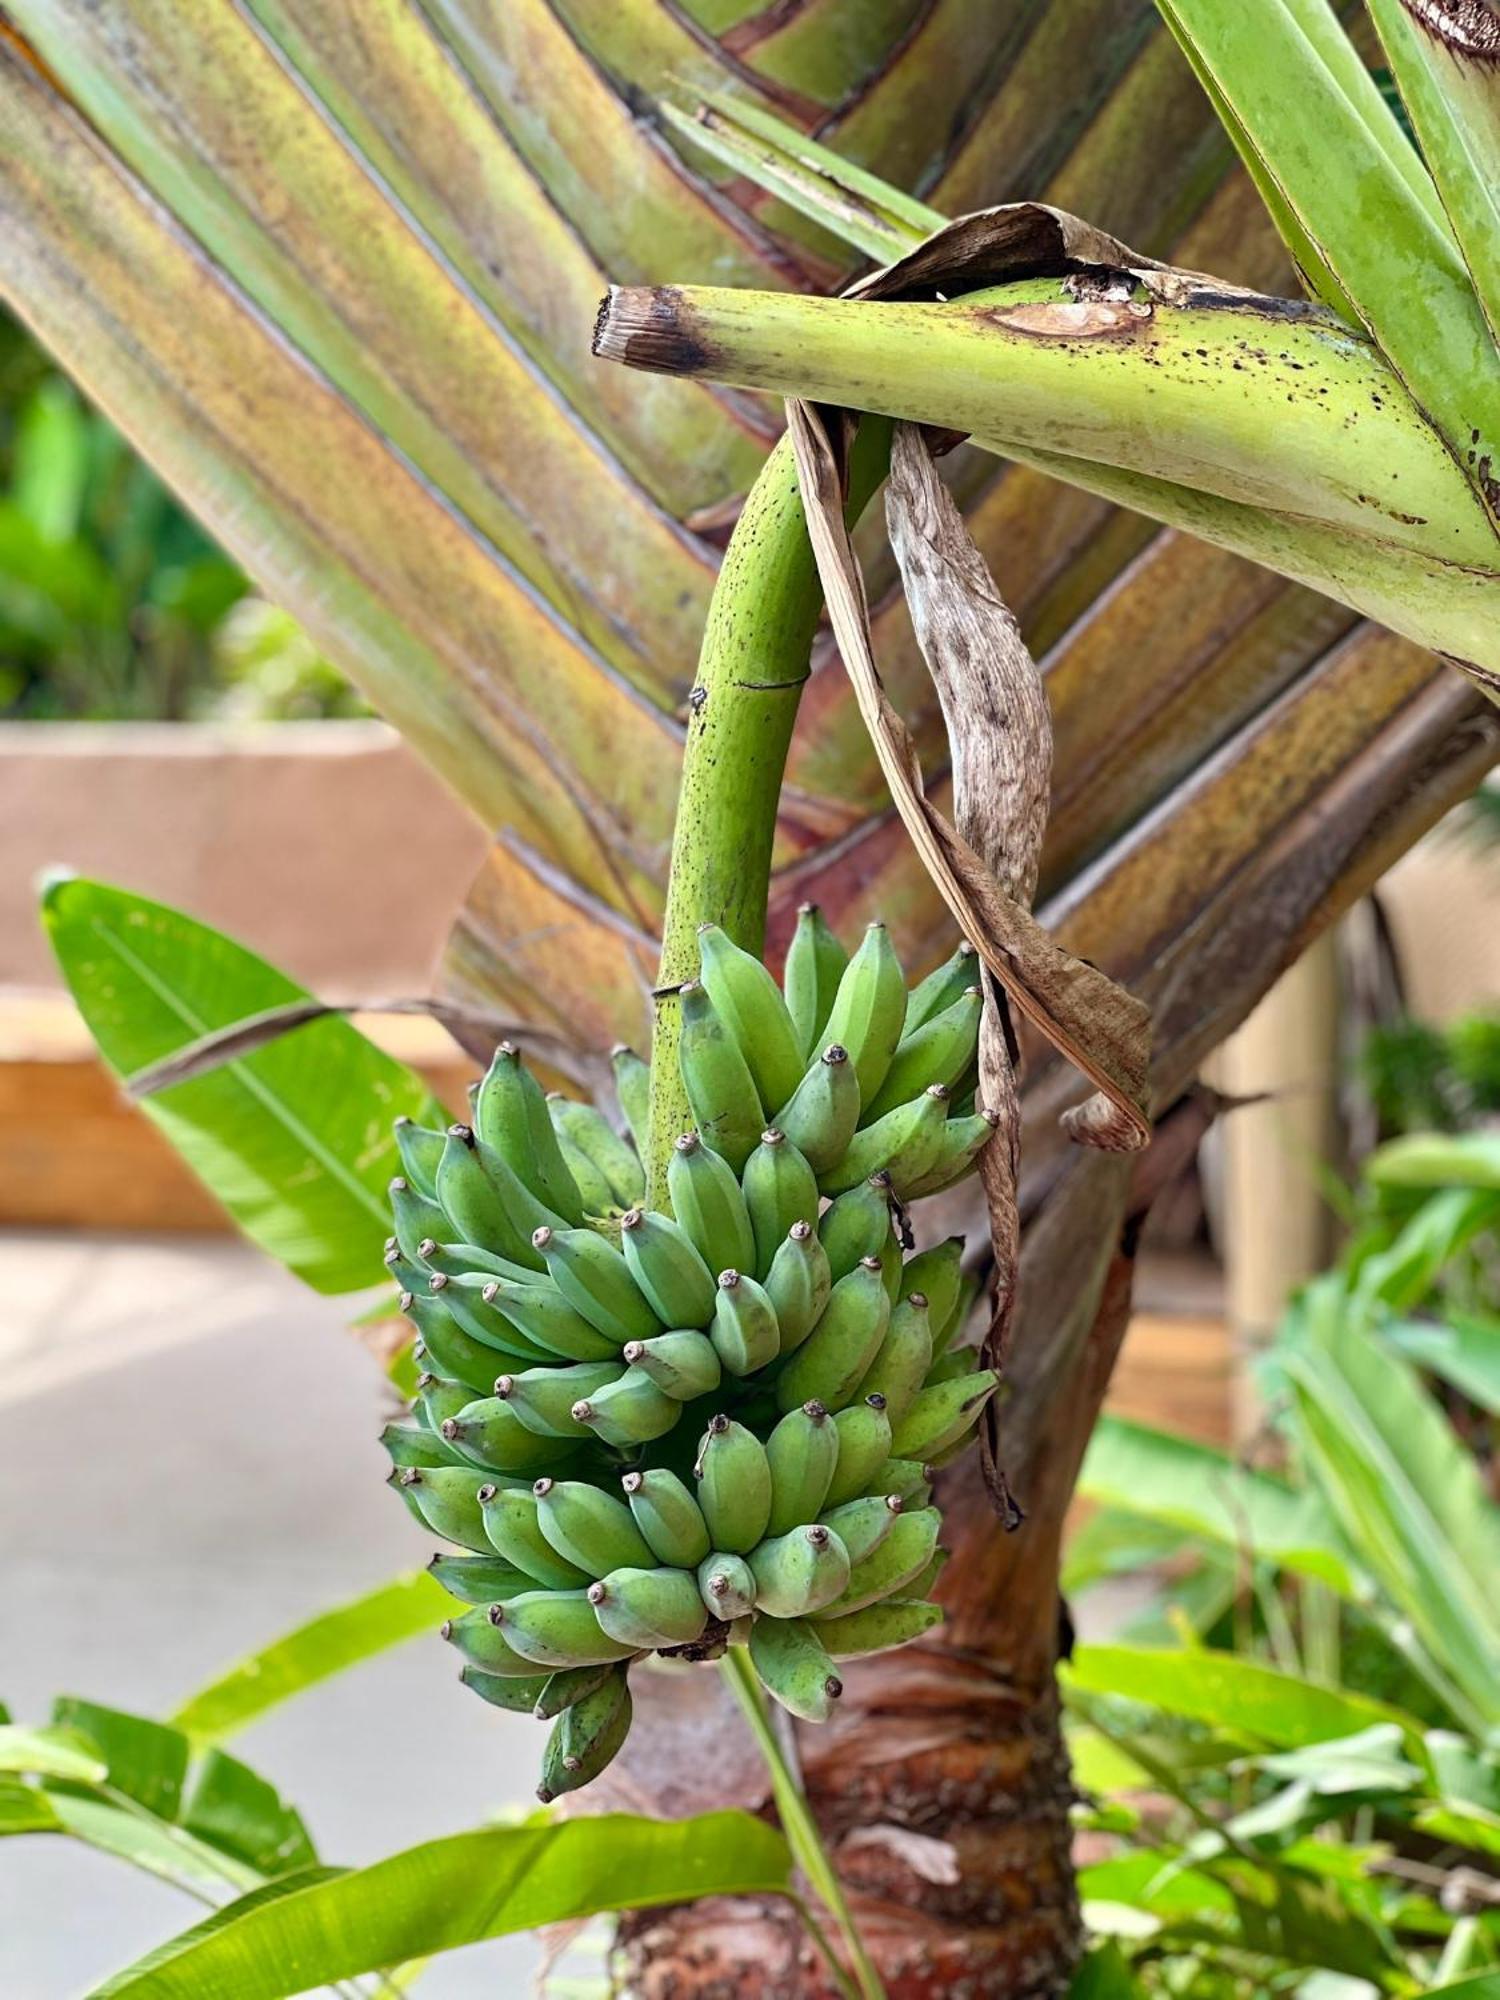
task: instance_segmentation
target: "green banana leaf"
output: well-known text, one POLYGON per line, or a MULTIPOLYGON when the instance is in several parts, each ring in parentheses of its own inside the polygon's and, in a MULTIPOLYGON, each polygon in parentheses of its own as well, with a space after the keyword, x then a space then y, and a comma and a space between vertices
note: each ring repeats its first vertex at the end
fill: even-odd
POLYGON ((250 1895, 94 1988, 91 2000, 200 2000, 207 1994, 233 1995, 235 2000, 268 2000, 508 1933, 623 1908, 639 1908, 719 1894, 785 1894, 790 1882, 790 1857, 781 1834, 746 1813, 726 1812, 666 1823, 622 1815, 465 1833, 411 1847, 365 1868, 311 1880, 293 1877, 276 1896, 250 1895))
POLYGON ((1500 1317, 1446 1307, 1442 1321, 1400 1320, 1381 1325, 1381 1337, 1416 1366, 1443 1379, 1489 1414, 1500 1416, 1500 1317))
MULTIPOLYGON (((390 1129, 398 1114, 441 1124, 447 1117, 420 1078, 342 1020, 330 1016, 145 1101, 144 1109, 249 1237, 320 1293, 343 1293, 380 1283, 389 1219, 385 1187, 400 1167, 390 1129)), ((68 985, 107 1063, 126 1078, 213 1031, 308 995, 296 983, 223 934, 165 906, 100 883, 69 877, 52 880, 43 893, 42 919, 68 985)))
POLYGON ((1069 1991, 1069 2000, 1137 2000, 1145 1992, 1136 1979, 1124 1954, 1112 1940, 1092 1949, 1079 1967, 1069 1991))

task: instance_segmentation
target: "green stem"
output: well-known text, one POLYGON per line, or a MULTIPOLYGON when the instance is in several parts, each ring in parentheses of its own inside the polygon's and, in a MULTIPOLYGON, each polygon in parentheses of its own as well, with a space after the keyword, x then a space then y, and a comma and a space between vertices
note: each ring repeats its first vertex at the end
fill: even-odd
MULTIPOLYGON (((786 758, 822 603, 790 442, 783 437, 764 467, 746 501, 724 559, 710 607, 689 718, 667 898, 653 1035, 649 1157, 650 1203, 666 1209, 665 1171, 673 1140, 692 1123, 676 1062, 680 1015, 675 989, 698 972, 697 930, 706 922, 718 923, 742 948, 762 953, 777 807, 786 758)), ((851 466, 850 517, 856 519, 885 474, 891 427, 883 422, 863 423, 851 466)))
POLYGON ((835 1921, 854 1970, 856 1985, 840 1972, 839 1983, 845 1994, 865 2000, 885 2000, 885 1989, 857 1931, 840 1882, 798 1780, 787 1763, 770 1718, 755 1672, 742 1647, 730 1647, 720 1662, 721 1675, 740 1706, 767 1767, 776 1807, 796 1861, 835 1921))

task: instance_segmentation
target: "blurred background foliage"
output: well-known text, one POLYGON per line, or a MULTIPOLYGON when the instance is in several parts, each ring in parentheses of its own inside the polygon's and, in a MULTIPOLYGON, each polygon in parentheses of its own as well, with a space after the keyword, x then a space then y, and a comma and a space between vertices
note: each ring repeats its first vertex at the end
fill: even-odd
POLYGON ((0 314, 0 718, 33 720, 267 720, 365 713, 361 699, 284 612, 262 600, 111 425, 88 405, 16 322, 0 314))

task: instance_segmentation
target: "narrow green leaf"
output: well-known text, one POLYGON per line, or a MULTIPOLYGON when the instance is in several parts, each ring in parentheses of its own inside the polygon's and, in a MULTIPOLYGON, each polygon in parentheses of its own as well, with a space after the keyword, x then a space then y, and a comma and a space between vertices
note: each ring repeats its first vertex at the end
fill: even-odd
POLYGON ((34 1729, 12 1724, 0 1725, 0 1771, 90 1783, 103 1781, 109 1771, 92 1739, 80 1728, 61 1727, 34 1729))
POLYGON ((1412 1134, 1393 1140, 1373 1153, 1363 1168, 1366 1176, 1378 1188, 1432 1188, 1454 1186, 1500 1190, 1500 1134, 1481 1131, 1452 1135, 1434 1133, 1412 1134))
POLYGON ((199 2000, 208 1993, 234 1994, 236 2000, 270 2000, 414 1958, 552 1922, 716 1894, 785 1892, 791 1861, 780 1833, 744 1812, 725 1812, 679 1822, 656 1822, 623 1815, 461 1834, 402 1851, 372 1866, 299 1887, 293 1882, 272 1902, 259 1897, 235 1905, 94 1989, 93 2000, 199 2000))
POLYGON ((11 1835, 58 1832, 62 1830, 62 1823, 46 1794, 32 1786, 0 1779, 0 1838, 11 1835))
MULTIPOLYGON (((327 1017, 209 1074, 161 1092, 143 1106, 249 1237, 320 1292, 339 1293, 381 1282, 389 1215, 384 1186, 399 1167, 390 1127, 399 1113, 430 1123, 443 1117, 422 1080, 338 1018, 327 1017)), ((127 1077, 209 1032, 305 995, 304 990, 247 949, 177 911, 101 883, 65 877, 43 891, 42 917, 67 982, 108 1064, 127 1077)))
POLYGON ((1396 1311, 1412 1310, 1429 1297, 1445 1269, 1475 1237, 1490 1228, 1500 1216, 1500 1191, 1457 1187, 1442 1189, 1426 1200, 1386 1247, 1361 1256, 1354 1274, 1354 1295, 1363 1305, 1378 1301, 1396 1311))
POLYGON ((1426 2000, 1500 2000, 1500 1970, 1478 1974, 1455 1983, 1427 1990, 1426 2000))
POLYGON ((1500 1318, 1445 1307, 1443 1321, 1404 1320, 1380 1325, 1380 1338, 1394 1346, 1415 1366, 1444 1380, 1492 1415, 1500 1416, 1500 1318))
POLYGON ((53 1704, 53 1726, 78 1732, 95 1745, 106 1767, 106 1781, 113 1790, 126 1796, 158 1818, 176 1819, 188 1765, 189 1747, 184 1733, 161 1723, 65 1695, 53 1704))
POLYGON ((180 1824, 189 1832, 266 1876, 275 1876, 315 1865, 318 1858, 299 1814, 283 1802, 271 1784, 240 1761, 213 1748, 195 1766, 181 1807, 180 1824))
POLYGON ((263 1880, 258 1871, 175 1824, 95 1794, 58 1790, 47 1795, 62 1831, 86 1845, 142 1870, 195 1896, 216 1901, 256 1888, 263 1880))
POLYGON ((431 1631, 452 1608, 452 1600, 426 1572, 412 1572, 310 1620, 240 1662, 191 1696, 172 1717, 173 1726, 200 1743, 223 1741, 283 1701, 422 1632, 431 1631))

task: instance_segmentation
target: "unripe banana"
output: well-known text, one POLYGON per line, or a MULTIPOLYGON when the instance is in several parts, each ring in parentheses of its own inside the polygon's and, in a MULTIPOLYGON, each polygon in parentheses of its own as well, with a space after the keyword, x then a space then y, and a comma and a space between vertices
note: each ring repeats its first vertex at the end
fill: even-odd
POLYGON ((853 1394, 885 1337, 891 1310, 878 1259, 866 1258, 832 1287, 826 1307, 811 1336, 797 1349, 776 1380, 777 1407, 784 1411, 809 1400, 819 1401, 831 1410, 840 1410, 853 1394))
POLYGON ((966 938, 949 959, 917 983, 909 993, 903 1021, 902 1040, 908 1040, 930 1020, 956 1002, 966 990, 977 983, 979 971, 977 954, 966 938))
POLYGON ((833 1200, 818 1223, 818 1236, 827 1255, 831 1277, 835 1282, 848 1274, 864 1257, 879 1256, 891 1233, 889 1178, 883 1174, 874 1173, 833 1200))
POLYGON ((594 1230, 537 1228, 532 1241, 558 1290, 593 1327, 620 1345, 632 1339, 649 1339, 664 1328, 637 1285, 621 1252, 594 1230))
POLYGON ((966 1075, 976 1056, 983 1005, 982 990, 976 985, 967 989, 956 1001, 903 1038, 896 1051, 880 1089, 873 1101, 862 1109, 862 1124, 868 1124, 936 1082, 953 1090, 966 1075))
POLYGON ((698 931, 702 984, 745 1060, 763 1105, 780 1104, 794 1091, 806 1066, 801 1045, 780 988, 761 961, 736 945, 718 925, 704 924, 698 931))
POLYGON ((572 1416, 573 1406, 619 1378, 625 1371, 619 1362, 591 1362, 562 1367, 541 1367, 499 1376, 494 1383, 495 1396, 506 1403, 528 1429, 540 1435, 561 1438, 579 1438, 589 1435, 588 1427, 572 1416))
POLYGON ((838 1432, 823 1405, 812 1400, 781 1417, 766 1442, 765 1449, 771 1472, 772 1506, 765 1533, 775 1538, 800 1524, 816 1520, 822 1511, 838 1459, 838 1432))
POLYGON ((636 1284, 665 1328, 701 1328, 707 1325, 715 1309, 715 1279, 690 1236, 678 1222, 656 1213, 633 1207, 621 1217, 621 1244, 625 1261, 636 1284))
POLYGON ((474 1392, 464 1384, 446 1379, 429 1371, 423 1371, 417 1378, 414 1408, 423 1427, 431 1433, 439 1433, 445 1420, 454 1417, 474 1399, 474 1392))
POLYGON ((534 1713, 534 1704, 547 1684, 548 1675, 534 1671, 531 1675, 510 1677, 487 1672, 471 1664, 466 1664, 460 1671, 460 1682, 490 1704, 515 1713, 534 1713))
POLYGON ((485 1534, 477 1494, 484 1480, 469 1467, 446 1466, 429 1468, 407 1467, 392 1476, 416 1517, 441 1538, 473 1552, 487 1553, 491 1546, 485 1534))
POLYGON ((966 1435, 998 1384, 999 1376, 994 1370, 984 1369, 922 1390, 894 1431, 891 1448, 894 1455, 929 1460, 966 1435))
MULTIPOLYGON (((562 1154, 542 1089, 511 1042, 500 1042, 487 1073, 474 1094, 473 1127, 487 1154, 498 1155, 533 1198, 563 1222, 576 1226, 584 1220, 581 1193, 562 1154)), ((548 1216, 530 1223, 527 1234, 548 1216)))
POLYGON ((903 1510, 903 1502, 898 1495, 864 1495, 825 1511, 822 1522, 842 1540, 852 1565, 862 1561, 887 1537, 903 1510))
POLYGON ((399 1300, 400 1311, 417 1327, 423 1349, 438 1372, 468 1384, 472 1394, 481 1394, 491 1385, 500 1357, 493 1347, 475 1340, 457 1325, 438 1296, 424 1290, 421 1294, 403 1291, 399 1300))
POLYGON ((435 1555, 426 1566, 427 1573, 449 1594, 468 1604, 485 1604, 503 1600, 535 1587, 536 1579, 497 1556, 466 1555, 462 1556, 435 1555))
POLYGON ((403 1176, 396 1176, 387 1184, 395 1236, 401 1255, 410 1263, 420 1262, 420 1244, 429 1238, 447 1236, 448 1222, 443 1210, 433 1201, 426 1198, 403 1176))
POLYGON ((848 1050, 863 1104, 874 1102, 899 1042, 907 1010, 907 993, 901 965, 884 924, 876 921, 868 927, 863 941, 844 972, 824 1033, 848 1050))
POLYGON ((621 1480, 633 1520, 658 1561, 676 1568, 695 1569, 709 1553, 710 1540, 702 1512, 692 1494, 677 1475, 662 1467, 627 1472, 621 1480))
POLYGON ((436 1204, 436 1172, 445 1141, 445 1133, 420 1126, 408 1116, 402 1115, 394 1121, 394 1136, 402 1167, 402 1174, 411 1188, 428 1201, 436 1204))
POLYGON ((658 1335, 648 1342, 630 1342, 623 1351, 624 1360, 647 1373, 660 1389, 677 1402, 688 1402, 713 1391, 720 1384, 722 1372, 719 1358, 709 1337, 695 1330, 683 1329, 658 1335))
POLYGON ((906 1261, 903 1281, 907 1293, 919 1292, 926 1296, 934 1355, 941 1351, 940 1336, 945 1329, 957 1303, 962 1276, 961 1265, 964 1243, 963 1237, 954 1236, 906 1261))
POLYGON ((986 1110, 963 1116, 950 1117, 941 1136, 941 1140, 925 1172, 898 1189, 907 1201, 942 1192, 965 1178, 974 1168, 980 1154, 993 1138, 999 1122, 998 1115, 986 1110))
POLYGON ((793 1094, 776 1113, 772 1122, 802 1154, 818 1175, 832 1170, 846 1153, 857 1127, 860 1099, 858 1081, 846 1048, 832 1041, 809 1068, 793 1094))
POLYGON ((976 1348, 967 1346, 952 1348, 931 1362, 920 1386, 925 1388, 971 1375, 979 1364, 979 1357, 976 1348))
POLYGON ((422 1424, 394 1422, 385 1426, 379 1436, 379 1441, 396 1472, 408 1467, 429 1468, 453 1465, 458 1462, 439 1436, 422 1424))
POLYGON ((785 1619, 808 1615, 834 1600, 848 1585, 851 1567, 849 1554, 839 1536, 824 1524, 812 1523, 800 1526, 779 1537, 764 1540, 746 1557, 756 1582, 756 1604, 759 1615, 785 1619))
POLYGON ((820 1622, 819 1632, 832 1658, 839 1660, 863 1656, 899 1647, 917 1638, 941 1622, 944 1614, 941 1606, 914 1598, 889 1598, 862 1609, 820 1622))
POLYGON ((639 1649, 612 1639, 603 1631, 585 1589, 570 1591, 537 1591, 491 1606, 488 1613, 516 1654, 538 1665, 556 1669, 585 1666, 630 1657, 639 1649))
POLYGON ((904 1289, 903 1277, 904 1263, 900 1240, 893 1225, 885 1242, 877 1253, 882 1273, 882 1281, 893 1308, 901 1297, 904 1289))
POLYGON ((930 1598, 936 1590, 939 1579, 950 1558, 947 1551, 938 1546, 923 1570, 907 1584, 903 1586, 903 1594, 908 1597, 930 1598))
POLYGON ((701 1597, 710 1616, 727 1623, 749 1615, 755 1605, 755 1580, 742 1555, 725 1551, 713 1551, 699 1564, 697 1576, 701 1597))
POLYGON ((752 1270, 755 1259, 755 1241, 751 1221, 736 1175, 723 1158, 692 1132, 678 1136, 668 1163, 667 1186, 674 1214, 700 1253, 711 1273, 726 1268, 752 1270))
POLYGON ((765 1290, 753 1279, 733 1269, 719 1273, 715 1311, 708 1334, 724 1368, 737 1377, 744 1377, 768 1365, 780 1352, 780 1336, 776 1312, 765 1290))
POLYGON ((930 1307, 930 1316, 934 1331, 934 1358, 939 1358, 965 1333, 982 1289, 983 1280, 976 1272, 961 1273, 955 1298, 945 1318, 940 1321, 930 1307))
POLYGON ((715 1549, 745 1554, 762 1539, 770 1516, 772 1494, 770 1466, 763 1445, 748 1428, 721 1413, 710 1419, 707 1433, 701 1441, 694 1472, 698 1480, 698 1500, 715 1549))
POLYGON ((703 1142, 723 1156, 737 1175, 757 1141, 765 1121, 760 1097, 750 1070, 728 1027, 722 1022, 702 983, 692 980, 680 989, 681 1022, 679 1046, 679 1064, 686 1095, 703 1142))
POLYGON ((933 1358, 927 1298, 919 1292, 912 1292, 894 1306, 885 1338, 858 1390, 861 1397, 877 1392, 884 1396, 888 1418, 894 1429, 911 1407, 924 1384, 933 1358))
POLYGON ((431 1275, 457 1278, 477 1273, 519 1281, 536 1283, 545 1281, 539 1262, 523 1265, 483 1247, 467 1243, 424 1238, 419 1242, 418 1251, 425 1278, 431 1275))
POLYGON ((540 1530, 549 1546, 593 1580, 621 1567, 652 1567, 655 1559, 625 1502, 586 1481, 557 1482, 543 1479, 534 1487, 540 1530))
POLYGON ((621 1377, 574 1404, 572 1415, 604 1442, 622 1449, 648 1443, 672 1430, 678 1419, 681 1405, 657 1385, 645 1370, 630 1366, 621 1377))
POLYGON ((625 1670, 618 1662, 604 1662, 582 1667, 559 1670, 545 1678, 532 1705, 531 1713, 537 1720, 550 1720, 593 1694, 608 1681, 621 1675, 625 1670))
POLYGON ((868 1483, 865 1490, 868 1495, 900 1497, 905 1507, 911 1509, 924 1506, 930 1497, 931 1487, 928 1467, 919 1461, 888 1456, 868 1483))
POLYGON ((476 1136, 467 1124, 450 1125, 437 1176, 438 1199, 451 1225, 444 1233, 464 1241, 493 1247, 510 1260, 535 1267, 539 1262, 531 1250, 521 1217, 534 1211, 562 1226, 561 1218, 531 1197, 502 1155, 492 1152, 482 1161, 476 1136), (510 1187, 500 1182, 513 1183, 516 1199, 512 1201, 510 1187), (495 1167, 499 1180, 493 1177, 488 1167, 495 1167))
POLYGON ((816 1616, 832 1620, 888 1597, 901 1594, 926 1569, 932 1557, 941 1523, 938 1510, 930 1507, 914 1512, 904 1512, 870 1555, 853 1567, 844 1591, 816 1616))
POLYGON ((480 1297, 499 1312, 532 1343, 549 1354, 584 1361, 607 1360, 619 1354, 622 1343, 599 1331, 568 1302, 549 1278, 541 1282, 519 1283, 507 1278, 487 1278, 480 1297))
POLYGON ((441 1424, 440 1434, 467 1462, 486 1471, 533 1476, 549 1468, 555 1468, 575 1455, 573 1441, 538 1435, 527 1428, 501 1398, 491 1397, 474 1400, 441 1424))
POLYGON ((839 1445, 838 1460, 825 1502, 825 1509, 832 1509, 867 1492, 870 1481, 891 1454, 892 1431, 882 1397, 877 1392, 839 1411, 834 1419, 839 1445))
POLYGON ((490 1676, 530 1680, 536 1679, 536 1663, 517 1653, 491 1616, 491 1607, 478 1607, 446 1622, 440 1629, 441 1636, 455 1647, 466 1661, 490 1676))
POLYGON ((554 1724, 543 1758, 542 1777, 536 1793, 543 1805, 590 1782, 604 1770, 618 1752, 628 1733, 632 1718, 632 1699, 623 1671, 616 1682, 607 1682, 563 1711, 554 1724))
POLYGON ((557 1550, 542 1532, 538 1500, 532 1490, 487 1485, 479 1490, 485 1543, 515 1568, 532 1579, 532 1586, 563 1589, 586 1585, 595 1572, 568 1559, 557 1550))
POLYGON ((756 1249, 755 1276, 764 1282, 776 1254, 792 1225, 800 1219, 816 1226, 820 1204, 817 1178, 803 1154, 774 1126, 762 1133, 760 1143, 747 1160, 742 1178, 742 1188, 753 1227, 756 1249))
POLYGON ((607 1216, 617 1205, 613 1189, 603 1170, 568 1137, 559 1126, 557 1133, 558 1144, 564 1162, 578 1193, 584 1219, 607 1216))
POLYGON ((814 1628, 802 1619, 784 1620, 758 1615, 752 1626, 749 1645, 750 1657, 764 1686, 781 1705, 798 1718, 816 1723, 828 1720, 833 1704, 843 1693, 843 1685, 832 1660, 814 1628))
POLYGON ((855 1134, 841 1162, 819 1177, 824 1193, 837 1196, 879 1170, 887 1173, 895 1196, 903 1199, 929 1169, 942 1145, 947 1118, 947 1087, 935 1083, 914 1099, 898 1106, 855 1134))
POLYGON ((613 1571, 589 1587, 588 1595, 603 1630, 616 1639, 644 1651, 692 1644, 701 1636, 708 1617, 694 1575, 684 1569, 623 1567, 613 1571))
POLYGON ((470 1339, 491 1348, 492 1370, 509 1364, 513 1367, 552 1360, 551 1355, 528 1338, 486 1295, 498 1282, 483 1272, 465 1272, 452 1275, 435 1271, 428 1281, 429 1292, 470 1339))
POLYGON ((547 1101, 553 1124, 561 1139, 565 1139, 601 1173, 610 1191, 613 1206, 627 1208, 644 1197, 645 1185, 641 1161, 633 1147, 616 1132, 602 1112, 595 1107, 552 1093, 547 1101))
POLYGON ((827 1304, 832 1284, 827 1255, 809 1223, 795 1223, 775 1255, 764 1288, 777 1316, 782 1356, 793 1353, 813 1331, 827 1304))
POLYGON ((785 960, 783 984, 787 1006, 804 1063, 827 1038, 824 1032, 849 955, 823 918, 817 905, 810 902, 799 905, 797 925, 785 960))
POLYGON ((610 1053, 616 1091, 622 1112, 640 1158, 644 1159, 649 1140, 650 1067, 634 1050, 622 1043, 615 1046, 610 1053))

